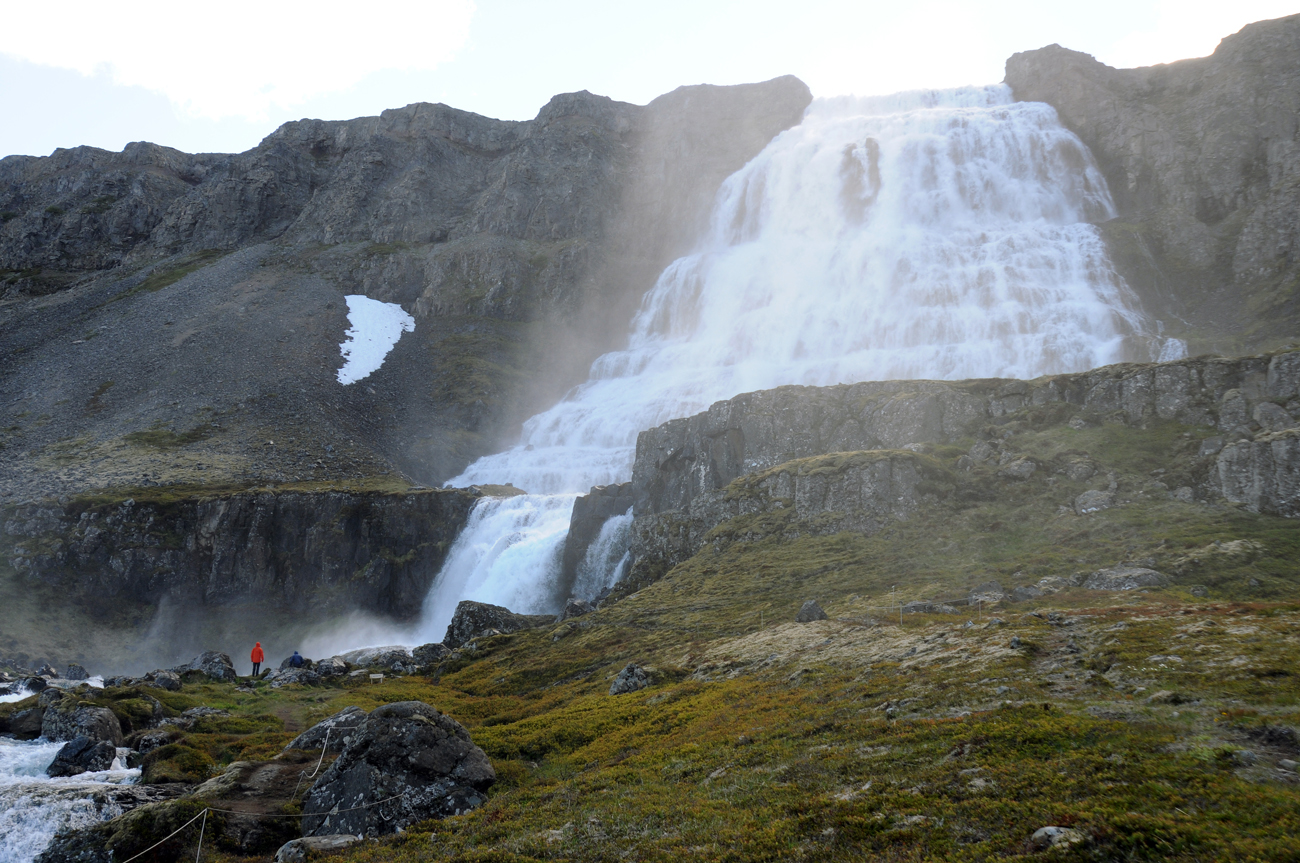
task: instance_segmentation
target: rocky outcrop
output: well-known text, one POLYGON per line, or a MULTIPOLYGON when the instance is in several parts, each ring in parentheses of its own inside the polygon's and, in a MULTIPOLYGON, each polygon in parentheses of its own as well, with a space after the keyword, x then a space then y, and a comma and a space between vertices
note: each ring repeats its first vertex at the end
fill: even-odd
POLYGON ((422 702, 401 702, 377 707, 354 732, 344 751, 314 783, 303 802, 302 832, 307 836, 345 833, 353 835, 378 836, 401 830, 418 821, 460 814, 482 805, 496 777, 488 758, 459 723, 422 702))
POLYGON ((1223 40, 1209 57, 1138 69, 1111 69, 1087 55, 1055 45, 1010 57, 1005 76, 1017 99, 1048 102, 1089 147, 1106 176, 1120 216, 1103 228, 1112 256, 1127 281, 1175 334, 1189 336, 1193 352, 1209 348, 1234 352, 1271 347, 1293 338, 1300 312, 1294 284, 1300 273, 1300 142, 1294 120, 1300 112, 1300 15, 1251 24, 1223 40))
POLYGON ((561 570, 562 592, 566 597, 571 593, 581 564, 589 548, 599 535, 602 527, 611 518, 628 512, 633 507, 632 484, 628 483, 592 487, 588 494, 575 498, 568 534, 566 535, 561 570))
POLYGON ((236 681, 238 677, 230 657, 226 654, 215 651, 206 651, 187 663, 176 667, 170 670, 178 676, 191 672, 197 672, 211 679, 221 681, 236 681))
POLYGON ((41 736, 52 741, 71 741, 83 737, 95 742, 105 741, 114 746, 122 746, 123 736, 121 724, 111 709, 105 707, 78 706, 76 697, 70 697, 46 706, 41 725, 41 736))
POLYGON ((75 738, 63 746, 56 755, 54 760, 45 771, 51 777, 73 776, 84 772, 109 770, 116 756, 116 748, 111 741, 98 741, 85 736, 75 738))
POLYGON ((796 615, 795 621, 799 623, 807 623, 822 620, 827 620, 828 616, 818 603, 814 599, 805 601, 796 615))
POLYGON ((557 617, 551 615, 526 615, 513 612, 501 606, 467 600, 462 600, 457 606, 443 642, 446 647, 455 649, 475 639, 491 635, 508 633, 554 623, 557 617))
POLYGON ((153 501, 128 499, 110 503, 78 502, 33 504, 8 510, 0 524, 0 549, 24 582, 60 591, 65 597, 86 603, 133 601, 150 605, 165 598, 186 604, 188 616, 198 608, 255 600, 263 609, 325 615, 364 610, 400 617, 415 613, 478 495, 462 490, 426 490, 397 494, 326 492, 264 492, 153 501))
POLYGON ((634 663, 629 663, 616 676, 609 690, 609 695, 614 696, 638 691, 650 686, 650 677, 643 668, 634 663))
POLYGON ((1300 517, 1300 429, 1292 428, 1287 430, 1256 435, 1253 439, 1241 440, 1224 446, 1217 458, 1211 480, 1227 500, 1245 505, 1249 511, 1274 513, 1290 517, 1300 517))

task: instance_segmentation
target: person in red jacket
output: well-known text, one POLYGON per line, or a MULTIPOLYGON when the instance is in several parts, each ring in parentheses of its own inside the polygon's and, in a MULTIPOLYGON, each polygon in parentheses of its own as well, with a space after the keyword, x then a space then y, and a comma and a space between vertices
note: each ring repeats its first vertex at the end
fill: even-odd
POLYGON ((260 642, 256 642, 255 646, 251 652, 252 670, 252 676, 256 677, 259 671, 260 665, 264 660, 264 654, 260 642))

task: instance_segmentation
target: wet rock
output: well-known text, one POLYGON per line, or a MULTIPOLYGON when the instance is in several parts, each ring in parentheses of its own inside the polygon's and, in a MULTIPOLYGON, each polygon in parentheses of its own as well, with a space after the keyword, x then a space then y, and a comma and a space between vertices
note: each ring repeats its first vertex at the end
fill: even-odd
POLYGON ((527 615, 515 613, 501 606, 465 600, 458 604, 443 642, 450 649, 458 648, 470 641, 493 632, 508 633, 554 623, 556 619, 554 615, 527 615))
POLYGON ((285 746, 284 751, 293 749, 318 750, 327 745, 327 751, 341 752, 349 741, 351 734, 367 717, 367 712, 356 706, 348 706, 343 710, 314 725, 285 746))
POLYGON ((107 770, 111 767, 116 756, 116 748, 112 742, 94 740, 89 737, 77 737, 65 744, 59 751, 45 772, 51 777, 71 776, 86 772, 107 770))
POLYGON ((1039 850, 1045 850, 1051 848, 1063 848, 1082 843, 1087 840, 1087 835, 1080 830, 1056 826, 1048 826, 1035 830, 1030 839, 1030 843, 1039 850))
POLYGON ((411 653, 412 658, 419 666, 433 666, 444 660, 452 652, 447 646, 441 643, 427 643, 414 648, 411 653))
POLYGON ((1087 576, 1082 585, 1085 589, 1113 591, 1123 591, 1162 586, 1169 583, 1169 578, 1151 568, 1121 566, 1096 571, 1087 576))
POLYGON ((1082 515, 1107 509, 1114 505, 1114 497, 1112 492, 1097 490, 1089 490, 1082 493, 1075 498, 1073 505, 1074 510, 1077 515, 1082 515))
POLYGON ((323 679, 333 677, 341 676, 347 673, 349 666, 341 657, 335 656, 315 662, 313 670, 323 679))
POLYGON ((650 685, 649 676, 644 669, 634 663, 630 663, 619 672, 611 685, 609 695, 614 696, 634 692, 645 688, 650 685))
POLYGON ((828 617, 819 604, 814 600, 807 600, 801 607, 795 617, 795 622, 804 623, 828 619, 828 617))
POLYGON ((43 718, 47 708, 43 705, 14 712, 9 718, 8 733, 12 734, 16 739, 25 740, 35 739, 42 734, 43 718))
POLYGON ((57 670, 47 663, 38 670, 36 674, 41 677, 49 679, 57 679, 59 676, 57 670))
POLYGON ((80 737, 85 737, 95 741, 106 741, 115 747, 123 743, 123 735, 120 722, 110 709, 102 707, 77 707, 75 698, 68 698, 69 705, 65 707, 65 703, 51 704, 46 708, 41 725, 41 736, 53 741, 70 741, 80 737))
POLYGON ((595 606, 586 600, 571 598, 567 600, 563 613, 562 613, 559 620, 566 620, 592 613, 596 610, 595 606))
POLYGON ((146 675, 145 680, 147 684, 159 688, 172 692, 179 691, 182 687, 182 681, 180 675, 170 670, 157 670, 146 675))
POLYGON ((358 836, 347 834, 331 834, 322 836, 304 837, 292 840, 279 848, 274 856, 274 863, 304 863, 308 858, 326 854, 344 849, 363 840, 358 836))
POLYGON ((89 672, 82 666, 76 663, 72 663, 67 666, 67 669, 64 675, 64 679, 78 681, 87 680, 90 676, 89 672))
POLYGON ((133 736, 128 742, 131 746, 134 753, 138 755, 144 755, 172 742, 180 736, 177 731, 167 728, 146 731, 133 736))
POLYGON ((188 672, 199 672, 215 680, 236 682, 238 677, 230 657, 226 654, 214 651, 206 651, 186 664, 175 667, 170 670, 178 675, 184 675, 188 672))
POLYGON ((497 778, 487 757, 460 724, 422 702, 401 702, 377 707, 352 733, 352 738, 338 758, 313 785, 303 802, 302 832, 308 836, 340 834, 374 836, 392 833, 422 820, 460 814, 484 804, 487 790, 497 778))
POLYGON ((561 589, 567 593, 574 588, 582 562, 592 544, 599 537, 601 530, 609 519, 626 513, 633 508, 632 483, 626 482, 619 484, 592 487, 588 494, 576 497, 572 511, 569 531, 566 536, 561 564, 561 589))

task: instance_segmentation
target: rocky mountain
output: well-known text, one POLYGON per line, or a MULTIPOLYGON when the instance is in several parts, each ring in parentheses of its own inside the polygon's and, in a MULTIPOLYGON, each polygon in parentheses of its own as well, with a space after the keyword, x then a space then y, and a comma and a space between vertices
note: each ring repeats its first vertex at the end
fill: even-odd
POLYGON ((1211 351, 1228 354, 1275 347, 1295 339, 1300 321, 1300 42, 1300 14, 1252 24, 1223 40, 1211 56, 1138 69, 1111 69, 1088 55, 1056 45, 1012 56, 1006 63, 1006 79, 1017 99, 1047 102, 1056 108, 1063 122, 1089 146, 1109 184, 1120 215, 1102 227, 1121 273, 1171 333, 1187 339, 1193 353, 1211 351))
POLYGON ((756 85, 681 88, 641 108, 583 92, 557 96, 530 122, 505 122, 423 102, 352 121, 287 123, 246 154, 192 155, 140 142, 116 154, 85 147, 0 161, 0 447, 0 500, 104 486, 335 479, 399 470, 427 483, 442 480, 500 444, 524 418, 584 377, 590 360, 622 339, 631 310, 664 266, 693 243, 719 183, 800 117, 811 96, 801 81, 787 77, 756 85), (355 293, 402 305, 417 321, 377 374, 348 388, 334 380, 346 323, 345 295, 355 293))

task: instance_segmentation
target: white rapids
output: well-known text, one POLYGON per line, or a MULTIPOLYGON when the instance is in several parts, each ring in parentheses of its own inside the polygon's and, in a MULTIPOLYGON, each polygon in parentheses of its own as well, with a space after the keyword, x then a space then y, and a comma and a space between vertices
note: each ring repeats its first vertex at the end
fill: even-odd
POLYGON ((0 863, 30 863, 42 852, 58 830, 88 826, 121 814, 121 807, 97 793, 116 785, 133 784, 141 774, 138 769, 124 769, 120 757, 110 770, 54 779, 48 778, 44 772, 64 744, 40 740, 25 742, 0 737, 0 863))
MULTIPOLYGON (((1119 361, 1179 358, 1183 344, 1159 338, 1110 262, 1095 224, 1115 215, 1106 184, 1088 150, 1046 104, 1013 102, 1007 86, 814 101, 801 124, 777 136, 760 154, 722 184, 708 231, 695 253, 675 261, 662 274, 631 322, 628 347, 595 360, 588 379, 552 408, 527 420, 518 446, 478 460, 448 486, 512 483, 531 492, 527 501, 481 503, 462 535, 427 598, 421 633, 439 639, 459 599, 495 602, 522 612, 556 612, 562 604, 553 564, 573 497, 591 486, 629 480, 637 433, 740 393, 790 384, 825 385, 869 380, 1018 377, 1082 370, 1119 361)), ((612 571, 583 581, 585 591, 607 585, 612 571)))

